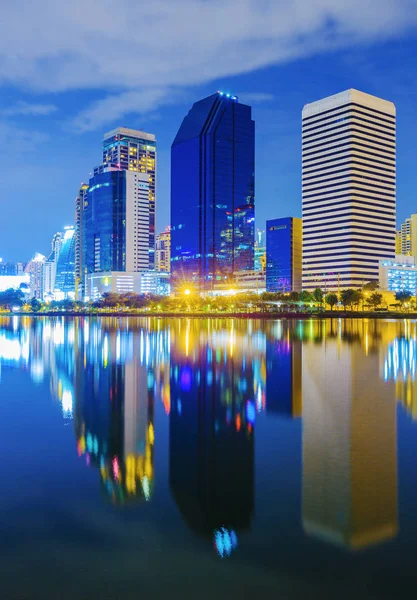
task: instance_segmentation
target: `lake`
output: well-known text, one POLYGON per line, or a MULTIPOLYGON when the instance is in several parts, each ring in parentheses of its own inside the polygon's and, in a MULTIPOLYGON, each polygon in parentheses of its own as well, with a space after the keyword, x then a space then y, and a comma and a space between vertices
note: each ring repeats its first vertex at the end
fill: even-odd
POLYGON ((26 317, 0 317, 0 447, 2 462, 0 506, 0 599, 96 599, 165 598, 399 598, 414 595, 417 582, 417 328, 416 321, 371 319, 286 320, 26 317))

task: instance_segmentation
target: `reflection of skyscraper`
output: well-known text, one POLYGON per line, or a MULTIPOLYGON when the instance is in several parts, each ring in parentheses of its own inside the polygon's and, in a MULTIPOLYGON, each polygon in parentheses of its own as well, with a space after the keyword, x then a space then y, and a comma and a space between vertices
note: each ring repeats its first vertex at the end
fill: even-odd
POLYGON ((185 352, 181 351, 179 340, 173 339, 171 349, 171 391, 170 434, 170 485, 177 504, 187 523, 195 530, 203 535, 214 536, 217 550, 221 555, 228 554, 237 542, 236 533, 249 528, 254 510, 254 445, 253 426, 255 411, 253 372, 250 360, 245 361, 245 355, 232 352, 227 331, 217 336, 215 346, 202 340, 202 335, 194 341, 191 332, 185 332, 185 352), (222 546, 218 545, 216 534, 222 546))
POLYGON ((132 341, 127 334, 119 331, 104 331, 95 323, 93 332, 89 332, 89 327, 87 322, 81 332, 82 340, 76 351, 76 397, 75 422, 78 454, 84 455, 88 465, 92 464, 99 467, 103 487, 114 503, 123 503, 135 497, 140 496, 148 500, 151 494, 153 477, 153 446, 154 442, 153 415, 154 396, 153 391, 153 381, 150 369, 143 361, 143 347, 146 342, 143 337, 135 340, 128 358, 126 346, 132 341))
POLYGON ((378 372, 378 353, 367 355, 358 342, 349 345, 337 340, 327 341, 321 345, 306 343, 303 348, 303 525, 306 532, 330 542, 340 544, 352 549, 358 549, 395 537, 398 529, 397 492, 396 409, 393 383, 387 383, 373 375, 378 372))
POLYGON ((300 340, 282 339, 274 339, 267 335, 266 348, 266 367, 267 371, 266 382, 266 412, 294 418, 302 416, 302 381, 301 383, 302 344, 300 340))

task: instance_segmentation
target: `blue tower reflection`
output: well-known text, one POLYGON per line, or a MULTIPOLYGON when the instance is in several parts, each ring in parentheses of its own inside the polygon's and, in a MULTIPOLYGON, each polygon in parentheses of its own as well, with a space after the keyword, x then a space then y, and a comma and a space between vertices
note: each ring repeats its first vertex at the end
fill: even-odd
POLYGON ((171 370, 170 455, 170 484, 173 496, 187 524, 195 531, 204 536, 211 537, 219 556, 228 556, 237 545, 239 532, 249 529, 254 510, 254 427, 256 408, 253 392, 255 385, 250 350, 245 354, 239 340, 232 344, 229 331, 199 332, 196 325, 188 323, 184 331, 171 338, 171 360, 174 365, 171 370))

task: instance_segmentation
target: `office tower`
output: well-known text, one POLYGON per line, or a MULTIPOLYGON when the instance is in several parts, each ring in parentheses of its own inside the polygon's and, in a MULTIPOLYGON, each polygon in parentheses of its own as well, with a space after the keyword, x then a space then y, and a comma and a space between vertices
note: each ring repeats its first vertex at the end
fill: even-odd
POLYGON ((68 226, 64 228, 64 233, 61 246, 56 265, 56 273, 54 289, 54 296, 56 300, 71 299, 75 299, 75 228, 72 226, 68 226))
POLYGON ((170 225, 164 231, 156 235, 156 249, 155 253, 156 259, 155 263, 156 265, 156 271, 161 272, 170 272, 171 245, 171 238, 170 225))
POLYGON ((318 287, 327 290, 362 287, 365 282, 378 279, 378 260, 394 258, 395 249, 396 167, 396 112, 394 104, 352 89, 304 106, 302 114, 302 204, 303 228, 303 289, 312 290, 318 287))
POLYGON ((118 169, 140 173, 148 177, 142 177, 141 181, 148 184, 147 192, 148 204, 148 220, 147 224, 148 234, 147 250, 149 254, 147 268, 155 269, 155 214, 156 192, 156 142, 155 135, 139 130, 130 129, 125 127, 118 127, 104 135, 103 146, 103 165, 94 170, 96 175, 102 168, 113 167, 118 169))
POLYGON ((251 107, 238 103, 237 97, 219 92, 195 103, 183 121, 172 145, 171 156, 171 269, 173 285, 178 288, 193 281, 196 289, 209 291, 214 289, 217 282, 232 282, 235 272, 254 269, 254 122, 251 117, 251 107))
MULTIPOLYGON (((396 536, 398 530, 397 485, 397 427, 394 383, 374 376, 379 372, 380 358, 377 349, 382 346, 379 339, 374 351, 369 351, 369 331, 364 332, 364 346, 351 338, 344 340, 341 322, 335 336, 324 338, 320 344, 315 341, 303 343, 302 370, 303 404, 303 495, 302 500, 303 526, 306 533, 325 541, 355 550, 386 541, 396 536)), ((357 324, 365 329, 369 324, 357 324)))
POLYGON ((100 274, 94 285, 100 280, 106 281, 113 277, 112 273, 122 274, 123 282, 120 292, 139 291, 135 283, 140 275, 134 275, 150 269, 150 257, 154 255, 149 246, 149 220, 150 216, 149 199, 149 174, 110 167, 106 167, 90 179, 86 205, 83 218, 83 264, 85 271, 87 296, 92 297, 92 275, 100 274))
POLYGON ((26 265, 24 272, 30 275, 30 286, 29 284, 30 296, 31 298, 42 299, 43 297, 43 266, 46 260, 45 256, 39 253, 35 253, 33 257, 26 265))
POLYGON ((83 296, 84 273, 83 256, 82 246, 83 240, 84 212, 87 204, 88 184, 82 183, 75 200, 75 282, 75 296, 76 300, 81 300, 83 296))
POLYGON ((272 292, 280 292, 301 291, 302 283, 302 221, 298 218, 290 217, 267 221, 266 232, 266 290, 272 292))
POLYGON ((55 282, 57 262, 62 246, 64 235, 62 232, 58 232, 52 237, 51 247, 51 251, 43 266, 43 300, 50 300, 54 299, 55 282))
POLYGON ((18 274, 17 268, 17 264, 16 263, 6 262, 1 258, 0 259, 0 276, 14 276, 18 274))
POLYGON ((397 231, 396 238, 396 254, 400 254, 408 256, 413 256, 417 261, 417 214, 413 214, 401 224, 401 228, 397 231))

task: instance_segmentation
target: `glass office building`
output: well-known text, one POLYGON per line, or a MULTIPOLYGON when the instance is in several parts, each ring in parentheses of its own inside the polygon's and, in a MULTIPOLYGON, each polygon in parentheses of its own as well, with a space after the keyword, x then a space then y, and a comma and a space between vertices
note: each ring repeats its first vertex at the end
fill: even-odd
POLYGON ((250 107, 239 103, 237 97, 219 92, 194 104, 182 124, 172 145, 171 160, 171 269, 173 285, 178 288, 183 284, 193 283, 199 291, 214 290, 216 283, 232 282, 235 271, 254 270, 254 125, 250 107))
POLYGON ((380 289, 396 292, 408 292, 415 296, 417 289, 417 268, 415 262, 415 258, 412 256, 396 255, 395 260, 381 260, 379 263, 379 281, 380 289))
POLYGON ((302 221, 298 218, 289 217, 267 221, 266 236, 266 290, 270 292, 280 292, 301 291, 302 279, 302 221))
POLYGON ((64 234, 56 264, 56 271, 54 289, 54 297, 57 299, 75 298, 75 227, 65 227, 64 234))

